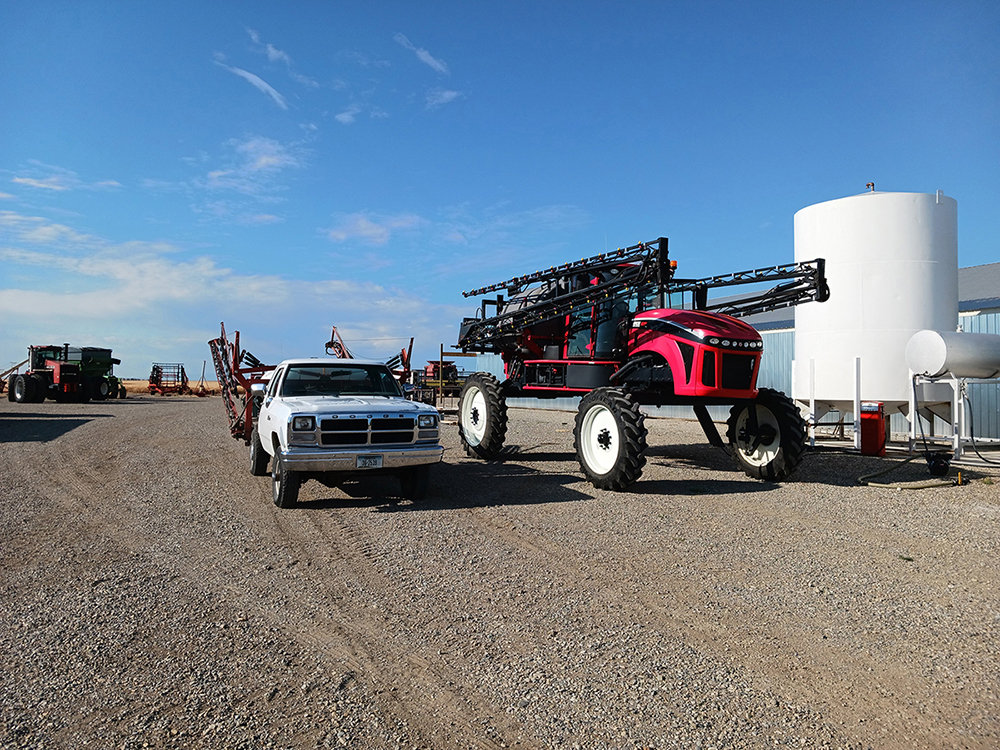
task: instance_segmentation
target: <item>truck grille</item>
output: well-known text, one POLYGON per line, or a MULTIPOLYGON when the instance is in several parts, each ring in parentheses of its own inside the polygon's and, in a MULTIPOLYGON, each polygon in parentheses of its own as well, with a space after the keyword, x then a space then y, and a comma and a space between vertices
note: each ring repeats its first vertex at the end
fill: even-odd
POLYGON ((721 380, 721 388, 728 389, 747 390, 751 388, 756 359, 756 355, 726 353, 725 351, 722 355, 721 380))
POLYGON ((414 443, 416 434, 414 418, 351 418, 346 419, 320 419, 320 427, 319 444, 326 446, 361 445, 378 445, 408 443, 414 443))

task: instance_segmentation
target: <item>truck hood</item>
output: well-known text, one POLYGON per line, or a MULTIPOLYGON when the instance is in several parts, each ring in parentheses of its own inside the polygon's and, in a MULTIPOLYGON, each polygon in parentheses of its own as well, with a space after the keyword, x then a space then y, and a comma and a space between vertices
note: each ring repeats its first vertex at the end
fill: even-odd
POLYGON ((293 412, 324 414, 355 414, 362 412, 372 415, 376 412, 412 415, 418 413, 438 412, 433 407, 401 398, 370 396, 347 396, 343 397, 325 396, 303 396, 299 397, 287 397, 282 399, 293 412))

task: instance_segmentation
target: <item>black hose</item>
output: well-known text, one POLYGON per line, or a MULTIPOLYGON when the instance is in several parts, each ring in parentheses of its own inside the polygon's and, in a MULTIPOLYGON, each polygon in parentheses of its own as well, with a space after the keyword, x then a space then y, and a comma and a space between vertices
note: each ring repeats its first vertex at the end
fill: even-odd
POLYGON ((972 405, 970 400, 966 394, 963 394, 963 399, 965 404, 968 408, 969 421, 970 429, 969 428, 970 439, 975 453, 984 462, 992 464, 1000 464, 998 461, 992 461, 986 458, 981 454, 975 441, 974 435, 975 431, 972 405))

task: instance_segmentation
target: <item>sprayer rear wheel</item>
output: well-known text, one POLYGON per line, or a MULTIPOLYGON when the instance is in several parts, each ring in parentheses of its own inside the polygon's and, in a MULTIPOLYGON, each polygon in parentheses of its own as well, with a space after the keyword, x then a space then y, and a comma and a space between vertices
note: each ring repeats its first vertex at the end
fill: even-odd
POLYGON ((589 481, 598 489, 611 490, 622 490, 634 483, 641 476, 645 460, 644 452, 647 446, 644 416, 631 396, 618 388, 599 388, 592 391, 581 400, 575 423, 574 444, 581 468, 589 481))
POLYGON ((469 456, 490 459, 499 453, 503 447, 507 429, 507 406, 499 382, 492 374, 479 372, 468 377, 461 391, 459 405, 459 436, 463 447, 469 456))
POLYGON ((783 481, 801 464, 806 448, 806 425, 794 403, 781 392, 761 387, 755 402, 738 404, 731 409, 727 432, 733 457, 738 467, 751 477, 771 481, 783 481), (751 405, 756 411, 757 431, 753 432, 749 419, 751 405))

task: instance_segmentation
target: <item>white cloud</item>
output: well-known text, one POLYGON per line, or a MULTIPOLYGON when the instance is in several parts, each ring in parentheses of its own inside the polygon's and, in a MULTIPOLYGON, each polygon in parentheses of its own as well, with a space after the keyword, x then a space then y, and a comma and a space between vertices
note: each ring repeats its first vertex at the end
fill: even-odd
POLYGON ((64 182, 60 176, 52 176, 44 179, 40 179, 25 177, 16 177, 11 180, 14 183, 42 189, 57 191, 65 191, 71 189, 64 182))
POLYGON ((335 116, 335 119, 345 125, 352 124, 356 121, 356 116, 363 110, 360 106, 355 104, 351 104, 346 111, 340 113, 335 116))
POLYGON ((433 109, 453 101, 462 95, 460 91, 443 90, 431 90, 427 95, 426 100, 426 108, 433 109))
POLYGON ((303 167, 302 153, 275 140, 259 136, 254 136, 243 140, 233 139, 225 144, 234 150, 237 160, 226 167, 209 171, 204 177, 192 181, 194 187, 212 191, 226 190, 265 199, 284 188, 275 180, 282 170, 303 167))
POLYGON ((269 61, 273 63, 279 62, 285 65, 291 78, 301 84, 315 88, 319 88, 319 83, 315 80, 292 70, 293 64, 291 56, 283 50, 276 48, 272 43, 264 43, 256 31, 248 28, 246 30, 254 44, 261 48, 259 51, 266 55, 269 61))
MULTIPOLYGON (((240 329, 244 346, 272 364, 284 357, 320 354, 331 324, 336 324, 356 352, 379 357, 393 353, 390 344, 369 344, 365 340, 416 335, 427 349, 453 337, 451 321, 459 319, 460 309, 434 304, 412 292, 376 283, 339 278, 300 280, 273 274, 251 274, 223 266, 210 257, 190 257, 183 248, 167 241, 113 243, 36 217, 7 212, 0 214, 0 313, 0 351, 22 351, 25 341, 66 340, 75 344, 109 346, 124 361, 118 372, 127 376, 145 376, 152 361, 186 362, 189 375, 196 374, 196 361, 209 359, 208 340, 219 335, 218 321, 225 320, 230 333, 240 329), (28 247, 21 235, 25 229, 35 230, 36 238, 56 238, 48 246, 28 247), (269 315, 259 315, 266 306, 269 315)), ((396 217, 401 224, 411 223, 404 217, 396 217)))
POLYGON ((355 213, 341 216, 336 226, 325 231, 327 238, 338 243, 353 240, 358 240, 366 244, 380 246, 387 244, 394 232, 419 228, 428 222, 415 214, 404 214, 393 216, 376 216, 369 214, 355 213))
POLYGON ((2 192, 0 192, 0 200, 8 200, 13 199, 16 197, 14 195, 2 192))
POLYGON ((287 110, 288 106, 284 97, 270 85, 257 76, 245 70, 227 65, 215 59, 215 64, 246 80, 259 90, 271 97, 276 104, 282 109, 287 110))
POLYGON ((441 75, 450 75, 449 66, 443 61, 432 56, 426 49, 418 48, 412 44, 406 36, 401 33, 397 33, 394 37, 394 40, 403 47, 415 53, 418 59, 430 67, 441 75))

